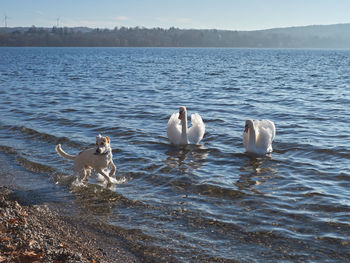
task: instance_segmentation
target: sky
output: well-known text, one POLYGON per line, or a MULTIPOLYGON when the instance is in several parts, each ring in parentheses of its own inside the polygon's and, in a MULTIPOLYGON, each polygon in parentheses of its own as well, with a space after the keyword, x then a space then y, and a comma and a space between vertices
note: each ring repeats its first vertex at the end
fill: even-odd
POLYGON ((336 24, 341 23, 350 23, 350 0, 0 0, 0 26, 5 26, 5 21, 8 27, 28 26, 45 27, 73 27, 80 26, 96 28, 135 27, 141 27, 152 28, 156 27, 167 28, 174 27, 184 29, 212 29, 235 30, 253 30, 283 27, 336 24))

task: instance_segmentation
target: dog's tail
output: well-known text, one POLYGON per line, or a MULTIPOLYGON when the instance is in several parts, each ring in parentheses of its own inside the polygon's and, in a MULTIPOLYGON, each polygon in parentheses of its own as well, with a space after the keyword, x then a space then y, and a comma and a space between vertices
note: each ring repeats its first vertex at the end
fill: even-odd
POLYGON ((62 157, 70 160, 74 160, 75 158, 75 156, 68 154, 62 150, 61 146, 59 143, 56 147, 56 150, 58 154, 62 157))

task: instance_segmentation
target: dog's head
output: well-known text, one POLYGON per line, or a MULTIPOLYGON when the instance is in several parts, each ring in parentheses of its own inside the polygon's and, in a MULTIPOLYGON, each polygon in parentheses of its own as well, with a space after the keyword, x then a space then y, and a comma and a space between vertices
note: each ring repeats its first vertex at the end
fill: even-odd
POLYGON ((96 138, 96 146, 97 146, 96 150, 96 154, 102 154, 100 155, 107 154, 110 148, 110 141, 109 137, 102 137, 100 133, 96 138))

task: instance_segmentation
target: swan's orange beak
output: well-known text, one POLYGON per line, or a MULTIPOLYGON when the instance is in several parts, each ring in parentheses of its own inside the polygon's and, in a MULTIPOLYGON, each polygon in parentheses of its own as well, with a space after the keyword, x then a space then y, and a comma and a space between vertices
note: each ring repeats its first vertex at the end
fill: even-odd
POLYGON ((244 132, 247 133, 249 129, 248 123, 247 125, 246 123, 244 132))

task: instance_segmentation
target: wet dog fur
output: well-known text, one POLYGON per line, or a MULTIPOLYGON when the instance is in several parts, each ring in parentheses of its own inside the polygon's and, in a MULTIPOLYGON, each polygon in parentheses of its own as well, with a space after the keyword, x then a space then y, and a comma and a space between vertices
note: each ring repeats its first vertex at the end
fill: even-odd
POLYGON ((111 184, 111 178, 115 175, 116 171, 116 167, 112 159, 112 151, 110 145, 110 141, 109 137, 102 137, 100 133, 96 138, 96 148, 90 148, 85 150, 81 152, 75 156, 69 154, 63 151, 60 144, 57 145, 56 148, 57 153, 62 157, 74 161, 74 170, 77 175, 82 182, 86 181, 91 174, 92 170, 100 174, 111 184), (109 166, 111 169, 108 176, 105 172, 104 169, 108 168, 109 166))

